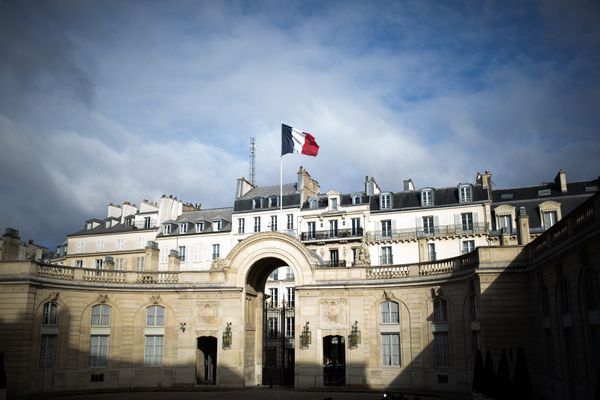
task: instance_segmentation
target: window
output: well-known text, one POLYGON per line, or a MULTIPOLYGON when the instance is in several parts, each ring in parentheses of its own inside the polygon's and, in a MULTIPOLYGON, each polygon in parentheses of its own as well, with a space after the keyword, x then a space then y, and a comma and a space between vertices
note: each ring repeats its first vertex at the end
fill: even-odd
POLYGON ((120 238, 122 239, 117 239, 117 250, 123 250, 124 248, 124 239, 120 238))
POLYGON ((184 223, 179 225, 179 233, 182 234, 187 233, 187 229, 188 229, 187 223, 184 223))
POLYGON ((555 211, 544 211, 543 213, 542 211, 543 223, 543 228, 546 230, 550 228, 552 226, 557 222, 557 212, 555 211))
POLYGON ((138 239, 138 247, 140 248, 144 248, 147 243, 144 236, 139 236, 138 239))
POLYGON ((124 259, 122 258, 119 258, 115 259, 115 269, 118 270, 123 270, 124 264, 124 259))
POLYGON ((472 231, 473 229, 473 214, 471 213, 462 213, 461 215, 462 229, 464 231, 472 231))
POLYGON ((504 231, 508 232, 506 233, 511 233, 513 229, 512 226, 512 216, 510 215, 499 215, 498 218, 498 226, 499 230, 504 231))
POLYGON ((279 303, 279 292, 278 288, 272 288, 269 290, 270 294, 270 302, 272 307, 278 307, 279 303))
POLYGON ((330 209, 333 210, 337 210, 338 208, 338 199, 337 197, 333 197, 329 199, 330 205, 330 209))
POLYGON ((434 322, 447 322, 447 301, 441 298, 436 298, 434 301, 434 322))
POLYGON ((155 306, 150 306, 146 308, 146 327, 164 327, 164 307, 157 305, 153 305, 155 306))
POLYGON ((318 198, 316 197, 311 197, 309 200, 309 207, 310 209, 314 209, 318 208, 318 198))
POLYGON ((559 281, 558 285, 560 304, 561 315, 566 315, 570 314, 571 310, 570 305, 570 301, 567 283, 565 279, 561 278, 559 281))
POLYGON ((381 253, 380 264, 384 265, 388 265, 393 263, 392 250, 391 246, 384 246, 382 247, 381 248, 381 253))
POLYGON ((222 230, 223 222, 222 220, 218 220, 218 221, 213 222, 213 231, 220 231, 222 230))
POLYGON ((185 262, 186 260, 186 246, 179 246, 178 250, 179 256, 181 260, 181 262, 185 262))
POLYGON ((253 208, 254 209, 258 209, 262 207, 262 203, 261 198, 254 198, 252 202, 253 208))
POLYGON ((381 333, 381 346, 382 366, 400 366, 400 340, 399 333, 383 332, 385 333, 381 333))
POLYGON ((433 193, 432 189, 423 189, 421 192, 421 204, 423 207, 427 206, 431 206, 434 204, 433 201, 433 193))
POLYGON ((358 259, 359 251, 359 247, 352 247, 352 264, 355 265, 356 265, 358 259))
POLYGON ((383 193, 381 194, 380 195, 380 209, 390 209, 391 207, 391 194, 389 193, 383 193))
POLYGON ((98 327, 96 326, 105 327, 110 326, 110 322, 111 308, 107 305, 103 304, 99 304, 92 307, 92 316, 91 323, 92 327, 98 327))
POLYGON ((217 259, 220 258, 220 244, 213 244, 212 247, 212 257, 213 259, 217 259))
POLYGON ((435 346, 435 367, 449 367, 449 341, 448 332, 436 332, 433 334, 435 346))
POLYGON ((381 304, 381 320, 384 324, 388 323, 397 324, 399 323, 399 307, 398 303, 390 301, 386 301, 381 304))
POLYGON ((287 214, 287 229, 289 230, 293 230, 294 228, 294 215, 292 214, 287 214))
POLYGON ((90 350, 89 367, 107 367, 108 363, 108 359, 109 335, 91 335, 90 340, 90 350))
POLYGON ((75 266, 79 268, 83 268, 84 266, 84 261, 82 260, 76 260, 75 262, 75 266))
POLYGON ((261 230, 261 217, 257 216, 259 217, 254 217, 254 232, 260 232, 261 230))
POLYGON ((145 345, 144 362, 145 366, 150 367, 158 367, 162 366, 163 352, 163 335, 145 335, 145 345))
POLYGON ((245 220, 244 218, 240 218, 239 220, 238 218, 238 234, 242 234, 245 233, 245 220))
POLYGON ((144 217, 144 229, 148 229, 151 228, 151 218, 149 217, 144 217))
POLYGON ((203 232, 204 230, 204 222, 200 222, 196 223, 196 232, 203 232))
POLYGON ((278 219, 276 215, 272 215, 271 218, 271 231, 277 231, 278 229, 278 219))
POLYGON ((292 287, 288 287, 287 290, 287 299, 289 306, 291 306, 293 307, 295 303, 295 289, 292 287))
POLYGON ((435 243, 428 243, 427 245, 428 253, 428 257, 429 261, 436 261, 437 257, 435 243))
POLYGON ((339 266, 339 253, 338 249, 331 249, 329 250, 330 256, 330 266, 337 267, 335 266, 339 266))
POLYGON ((278 336, 278 319, 276 318, 268 318, 268 338, 277 338, 278 336))
POLYGON ((475 241, 473 240, 464 240, 466 241, 462 241, 462 254, 466 254, 474 250, 475 246, 475 241))
POLYGON ((82 241, 78 241, 77 243, 76 252, 78 253, 82 253, 84 250, 84 242, 82 241))
POLYGON ((57 325, 58 314, 57 309, 58 309, 57 304, 50 302, 44 304, 43 310, 43 314, 42 325, 45 326, 52 326, 57 325))
POLYGON ((329 231, 330 235, 330 237, 334 238, 338 236, 338 220, 330 220, 329 223, 330 227, 329 231))
POLYGON ((171 233, 171 226, 170 224, 166 224, 164 225, 163 226, 163 234, 168 235, 171 233))
POLYGON ((432 216, 424 216, 423 218, 422 216, 423 228, 423 232, 426 234, 433 234, 434 232, 434 217, 432 216))
POLYGON ((584 290, 585 302, 587 310, 600 310, 600 287, 597 274, 594 270, 588 269, 584 273, 584 290))
POLYGON ((462 203, 467 202, 471 202, 472 200, 472 189, 470 185, 460 185, 459 188, 459 202, 462 203))
POLYGON ((381 231, 382 237, 387 238, 391 238, 392 235, 391 220, 382 220, 381 223, 381 231))
POLYGON ((278 207, 279 205, 279 196, 271 196, 269 199, 269 207, 278 207))
POLYGON ((313 222, 308 222, 307 225, 308 231, 307 233, 308 239, 315 239, 316 229, 316 224, 313 220, 313 222))
POLYGON ((361 197, 360 195, 356 195, 352 197, 352 203, 353 205, 357 205, 361 204, 361 197))
POLYGON ((104 247, 104 243, 103 240, 97 240, 96 243, 96 251, 103 251, 104 247))
POLYGON ((352 218, 351 221, 351 235, 354 236, 361 236, 362 234, 360 220, 360 218, 352 218))
POLYGON ((95 268, 98 270, 102 269, 103 265, 103 259, 96 259, 95 262, 95 268))
POLYGON ((475 293, 471 293, 469 297, 469 306, 470 320, 473 321, 478 321, 479 319, 479 303, 477 295, 475 293))
POLYGON ((286 317, 285 322, 285 337, 290 338, 294 338, 295 334, 295 318, 293 317, 286 317))
POLYGON ((56 350, 57 336, 56 334, 42 334, 41 339, 40 345, 39 364, 39 369, 50 369, 54 367, 54 363, 56 350))

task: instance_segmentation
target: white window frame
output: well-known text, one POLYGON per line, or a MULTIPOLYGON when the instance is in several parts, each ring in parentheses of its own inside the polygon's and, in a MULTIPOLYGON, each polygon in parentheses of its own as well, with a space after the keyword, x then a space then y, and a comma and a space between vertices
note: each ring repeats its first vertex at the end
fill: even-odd
POLYGON ((178 252, 181 262, 185 262, 186 260, 186 246, 179 246, 178 248, 178 252))
POLYGON ((421 194, 421 206, 425 207, 434 205, 434 200, 433 189, 422 189, 421 194))
POLYGON ((294 228, 294 215, 292 214, 287 214, 287 229, 289 230, 293 230, 294 228))
POLYGON ((245 232, 245 219, 243 218, 239 218, 238 221, 238 234, 244 234, 245 232))
POLYGON ((472 201, 473 198, 472 193, 472 186, 469 184, 462 184, 458 186, 459 194, 459 203, 473 202, 472 201))
POLYGON ((255 216, 254 219, 254 232, 257 233, 257 232, 261 232, 261 217, 259 216, 255 216))
POLYGON ((379 195, 380 201, 380 209, 391 209, 392 207, 391 203, 392 199, 391 193, 382 193, 379 195))
POLYGON ((179 224, 179 232, 180 234, 184 234, 187 233, 188 229, 188 224, 186 223, 181 223, 183 224, 179 224))
POLYGON ((277 231, 278 229, 278 219, 277 215, 271 215, 270 218, 271 231, 277 231))
POLYGON ((212 247, 212 259, 219 259, 220 257, 220 244, 213 244, 212 247))

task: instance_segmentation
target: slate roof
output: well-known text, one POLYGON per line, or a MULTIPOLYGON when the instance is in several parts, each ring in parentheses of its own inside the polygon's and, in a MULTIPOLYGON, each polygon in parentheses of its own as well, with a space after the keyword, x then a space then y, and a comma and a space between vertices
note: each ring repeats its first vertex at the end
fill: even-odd
MULTIPOLYGON (((140 229, 132 225, 127 225, 122 223, 106 228, 104 220, 96 219, 92 219, 85 222, 94 221, 101 222, 97 227, 90 229, 82 229, 73 233, 67 235, 67 237, 77 236, 92 235, 104 234, 117 233, 124 233, 140 229)), ((113 218, 107 218, 107 220, 111 220, 113 218)))
MULTIPOLYGON (((275 185, 273 186, 257 187, 252 189, 245 195, 236 200, 235 199, 233 211, 236 212, 246 212, 273 209, 277 209, 280 207, 269 207, 267 202, 263 202, 263 207, 256 209, 253 208, 253 198, 267 198, 271 196, 280 196, 280 185, 275 185)), ((296 183, 287 183, 282 186, 283 194, 282 204, 283 208, 294 207, 299 207, 300 203, 300 193, 296 192, 296 183)))
POLYGON ((174 224, 181 224, 186 222, 191 224, 185 233, 180 233, 179 228, 171 230, 171 234, 165 235, 162 231, 157 235, 160 237, 179 235, 183 236, 192 234, 201 233, 227 232, 231 231, 232 207, 223 208, 207 209, 195 211, 185 211, 174 221, 165 221, 163 224, 168 222, 174 224), (214 232, 212 222, 223 219, 223 222, 220 230, 214 232), (201 231, 196 231, 196 222, 200 222, 205 221, 209 223, 204 224, 204 229, 201 231))
MULTIPOLYGON (((272 186, 256 187, 252 189, 245 195, 239 198, 239 200, 252 199, 256 197, 267 197, 275 195, 280 195, 280 185, 274 185, 272 186)), ((287 183, 282 185, 283 196, 296 194, 296 183, 287 183)))
MULTIPOLYGON (((380 210, 379 205, 379 201, 380 195, 371 196, 370 201, 370 208, 372 212, 387 212, 397 210, 405 210, 421 208, 421 190, 416 190, 391 193, 392 199, 391 208, 380 210)), ((434 192, 434 197, 433 206, 422 207, 426 208, 455 205, 460 204, 459 201, 458 187, 448 187, 446 188, 432 188, 434 192)), ((487 190, 479 185, 472 185, 472 201, 468 203, 485 201, 488 200, 487 190)))

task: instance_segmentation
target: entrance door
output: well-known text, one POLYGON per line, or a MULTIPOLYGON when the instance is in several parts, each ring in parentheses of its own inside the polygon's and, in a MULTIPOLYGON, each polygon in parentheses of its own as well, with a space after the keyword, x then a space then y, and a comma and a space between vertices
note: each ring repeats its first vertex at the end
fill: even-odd
POLYGON ((264 332, 263 347, 264 351, 263 368, 263 385, 294 385, 294 367, 295 361, 294 346, 295 310, 294 312, 293 302, 275 302, 271 296, 270 301, 265 302, 264 307, 265 312, 264 319, 264 332))
POLYGON ((324 385, 332 385, 341 386, 345 385, 345 340, 343 336, 339 336, 327 336, 323 338, 323 349, 324 381, 324 385))
POLYGON ((210 336, 197 337, 197 347, 196 370, 196 379, 198 384, 216 384, 217 347, 217 338, 210 336))

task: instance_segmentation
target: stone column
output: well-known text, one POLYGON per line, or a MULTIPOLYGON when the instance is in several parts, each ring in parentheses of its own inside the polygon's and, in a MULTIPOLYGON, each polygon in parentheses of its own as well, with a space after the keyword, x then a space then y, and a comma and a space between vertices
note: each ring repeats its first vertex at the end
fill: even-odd
POLYGON ((144 265, 146 271, 158 271, 159 257, 159 250, 158 243, 153 241, 148 241, 145 250, 145 256, 144 265))
POLYGON ((181 259, 177 251, 175 250, 171 250, 169 255, 168 258, 168 271, 171 272, 179 272, 180 270, 180 265, 181 259))
POLYGON ((524 207, 520 207, 519 214, 517 218, 518 234, 519 244, 524 246, 528 244, 530 241, 529 218, 524 207))

